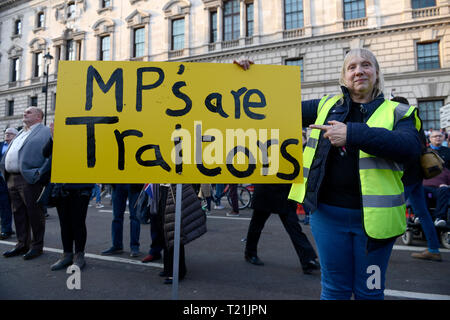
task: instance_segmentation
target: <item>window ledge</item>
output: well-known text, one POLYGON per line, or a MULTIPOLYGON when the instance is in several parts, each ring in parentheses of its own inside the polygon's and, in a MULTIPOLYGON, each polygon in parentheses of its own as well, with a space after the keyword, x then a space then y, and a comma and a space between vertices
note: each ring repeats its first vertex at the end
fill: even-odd
POLYGON ((180 57, 184 55, 184 49, 179 49, 181 50, 170 50, 169 53, 169 58, 175 58, 180 57))
POLYGON ((33 33, 37 33, 38 32, 46 30, 45 29, 45 27, 37 27, 33 29, 33 33))
POLYGON ((109 7, 104 7, 97 10, 97 13, 100 14, 110 11, 112 11, 112 6, 107 6, 109 7))
POLYGON ((343 21, 343 25, 344 29, 356 28, 365 27, 367 26, 367 17, 365 17, 363 18, 353 19, 349 20, 345 20, 343 21))
POLYGON ((301 37, 305 35, 305 29, 303 28, 300 28, 296 29, 292 29, 283 31, 283 37, 284 39, 293 38, 301 37))
POLYGON ((412 12, 412 17, 413 19, 418 18, 424 18, 428 17, 439 16, 440 14, 440 8, 438 7, 425 7, 427 8, 413 9, 412 12))

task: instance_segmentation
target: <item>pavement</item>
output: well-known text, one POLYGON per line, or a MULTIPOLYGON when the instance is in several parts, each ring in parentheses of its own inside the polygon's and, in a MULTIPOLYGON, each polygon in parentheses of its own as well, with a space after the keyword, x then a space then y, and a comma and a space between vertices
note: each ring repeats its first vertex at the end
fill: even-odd
MULTIPOLYGON (((21 257, 5 258, 0 255, 0 300, 127 300, 158 301, 176 299, 200 303, 204 301, 257 301, 288 301, 317 300, 320 296, 320 273, 304 275, 292 244, 277 215, 272 215, 267 222, 259 243, 259 256, 264 262, 265 266, 254 266, 245 261, 243 255, 247 230, 251 214, 251 209, 242 210, 240 217, 226 217, 227 207, 223 210, 213 210, 207 219, 208 233, 186 246, 187 276, 177 287, 163 284, 163 279, 158 275, 162 268, 162 260, 146 264, 139 261, 147 254, 150 244, 149 224, 142 224, 140 237, 142 257, 132 258, 129 254, 129 220, 126 214, 124 226, 124 253, 112 256, 101 256, 100 252, 111 246, 111 231, 112 211, 111 204, 106 201, 104 208, 98 209, 93 206, 89 207, 87 219, 88 236, 86 248, 86 265, 77 279, 65 270, 51 271, 50 267, 59 257, 62 251, 59 222, 55 208, 51 208, 46 223, 45 245, 44 254, 34 260, 24 261, 21 257)), ((426 243, 418 240, 411 246, 403 246, 399 238, 394 248, 387 273, 385 300, 450 300, 450 250, 442 249, 443 262, 421 261, 410 257, 411 252, 424 250, 426 243)), ((11 249, 15 243, 15 236, 0 242, 0 252, 11 249)), ((302 225, 303 230, 314 244, 309 225, 302 225)))

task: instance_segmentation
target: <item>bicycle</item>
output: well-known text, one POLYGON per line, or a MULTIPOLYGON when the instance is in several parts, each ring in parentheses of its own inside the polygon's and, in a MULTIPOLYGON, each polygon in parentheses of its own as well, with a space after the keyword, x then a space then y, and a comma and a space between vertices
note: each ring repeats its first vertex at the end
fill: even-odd
MULTIPOLYGON (((238 203, 239 210, 243 210, 243 209, 251 207, 252 197, 254 186, 250 184, 244 186, 239 184, 237 187, 238 203)), ((230 206, 232 206, 232 203, 230 195, 230 186, 231 185, 227 184, 220 198, 226 196, 227 199, 230 206)), ((213 188, 213 193, 215 196, 215 188, 213 188)))

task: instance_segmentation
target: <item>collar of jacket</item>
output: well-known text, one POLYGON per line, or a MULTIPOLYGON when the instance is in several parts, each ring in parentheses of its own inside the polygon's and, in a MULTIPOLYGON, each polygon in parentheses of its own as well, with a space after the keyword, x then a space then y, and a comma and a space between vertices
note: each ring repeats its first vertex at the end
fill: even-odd
MULTIPOLYGON (((367 103, 362 103, 363 107, 367 110, 364 117, 365 121, 369 118, 378 107, 385 101, 384 94, 380 93, 375 99, 367 103)), ((341 90, 344 95, 344 100, 348 107, 350 109, 351 105, 352 100, 350 96, 349 89, 344 86, 340 86, 341 90)))

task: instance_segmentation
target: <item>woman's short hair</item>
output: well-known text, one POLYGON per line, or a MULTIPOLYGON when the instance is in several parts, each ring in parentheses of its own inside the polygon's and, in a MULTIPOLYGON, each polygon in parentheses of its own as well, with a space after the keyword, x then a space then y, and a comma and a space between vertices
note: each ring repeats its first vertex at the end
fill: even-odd
POLYGON ((351 49, 346 55, 342 66, 341 73, 339 81, 339 84, 346 87, 345 80, 345 71, 350 59, 356 56, 366 59, 372 62, 376 69, 377 77, 372 94, 372 99, 375 99, 378 95, 382 93, 384 89, 384 78, 382 73, 378 62, 374 54, 370 50, 363 48, 359 48, 355 49, 351 49))

